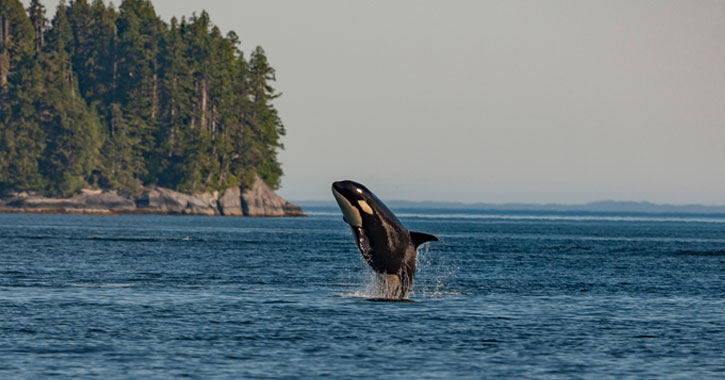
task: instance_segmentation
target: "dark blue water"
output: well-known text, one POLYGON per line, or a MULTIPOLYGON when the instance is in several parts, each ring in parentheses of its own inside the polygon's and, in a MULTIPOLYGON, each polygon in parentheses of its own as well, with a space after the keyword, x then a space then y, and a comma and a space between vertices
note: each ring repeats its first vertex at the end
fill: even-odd
POLYGON ((441 240, 421 250, 412 302, 372 302, 374 277, 358 252, 350 232, 337 213, 318 213, 306 219, 278 219, 142 216, 0 215, 0 378, 278 378, 282 377, 385 378, 725 378, 725 219, 571 216, 400 214, 402 220, 411 229, 437 234, 441 240))

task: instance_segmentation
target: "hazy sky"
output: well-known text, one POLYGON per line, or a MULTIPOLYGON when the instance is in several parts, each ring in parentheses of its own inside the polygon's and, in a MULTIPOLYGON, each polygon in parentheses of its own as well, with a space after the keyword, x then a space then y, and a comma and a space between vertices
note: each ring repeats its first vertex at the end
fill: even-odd
MULTIPOLYGON (((219 28, 238 32, 246 52, 262 44, 277 72, 277 88, 285 94, 275 102, 288 131, 283 141, 287 148, 280 156, 285 174, 281 195, 292 200, 331 199, 330 184, 335 179, 354 179, 364 183, 383 199, 439 200, 474 202, 545 202, 578 203, 603 199, 685 203, 725 204, 725 1, 462 1, 380 0, 231 1, 153 0, 156 10, 165 20, 205 9, 219 28)), ((53 12, 58 1, 44 1, 53 12)))

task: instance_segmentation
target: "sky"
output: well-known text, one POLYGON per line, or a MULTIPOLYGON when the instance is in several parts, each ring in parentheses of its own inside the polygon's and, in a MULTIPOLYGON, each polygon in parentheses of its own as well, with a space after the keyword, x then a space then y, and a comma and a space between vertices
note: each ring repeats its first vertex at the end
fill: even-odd
MULTIPOLYGON (((629 200, 661 203, 725 205, 725 1, 609 0, 605 1, 363 0, 267 0, 233 1, 153 0, 157 13, 165 20, 206 10, 213 22, 224 31, 235 30, 246 53, 261 44, 277 74, 276 88, 284 94, 275 102, 288 133, 283 139, 286 149, 279 154, 285 174, 279 194, 290 200, 331 200, 330 185, 333 180, 352 179, 365 184, 382 199, 394 199, 501 203, 520 202, 573 204, 601 200, 629 200)), ((54 12, 58 1, 43 1, 54 12)))

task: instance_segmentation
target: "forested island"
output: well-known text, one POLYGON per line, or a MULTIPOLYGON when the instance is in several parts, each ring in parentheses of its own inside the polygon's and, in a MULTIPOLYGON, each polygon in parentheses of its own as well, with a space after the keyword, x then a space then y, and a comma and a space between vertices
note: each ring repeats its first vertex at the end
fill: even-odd
POLYGON ((37 0, 32 0, 26 11, 18 0, 0 0, 0 191, 4 196, 21 194, 57 198, 112 191, 130 199, 140 199, 152 189, 163 188, 186 194, 212 194, 216 199, 231 189, 252 189, 260 179, 273 190, 279 188, 282 171, 277 155, 285 129, 272 102, 279 94, 272 86, 276 76, 262 48, 257 46, 246 59, 235 32, 223 34, 205 12, 164 22, 148 0, 124 0, 118 8, 101 0, 61 2, 50 21, 42 4, 37 0))

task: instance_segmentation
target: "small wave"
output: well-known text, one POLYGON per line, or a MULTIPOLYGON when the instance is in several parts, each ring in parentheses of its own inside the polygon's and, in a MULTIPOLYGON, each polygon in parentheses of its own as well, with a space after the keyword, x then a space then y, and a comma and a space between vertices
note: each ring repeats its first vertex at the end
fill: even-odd
POLYGON ((681 250, 676 253, 680 255, 691 256, 725 256, 725 250, 706 250, 702 251, 690 250, 681 250))
POLYGON ((198 238, 192 238, 188 236, 182 237, 115 237, 93 236, 84 237, 82 236, 62 236, 40 235, 20 235, 4 236, 0 235, 0 237, 5 238, 32 240, 61 240, 84 241, 98 241, 121 242, 173 242, 177 241, 184 242, 208 242, 208 239, 198 238))
POLYGON ((47 355, 68 354, 86 354, 105 351, 108 349, 105 347, 89 346, 80 346, 74 347, 59 347, 55 348, 51 347, 24 347, 17 350, 19 352, 23 352, 33 354, 47 355))
POLYGON ((338 295, 339 297, 348 298, 369 298, 369 295, 362 292, 356 291, 355 292, 345 293, 343 293, 338 295))
POLYGON ((670 216, 648 215, 637 216, 615 215, 550 215, 546 214, 538 215, 511 215, 494 213, 488 214, 444 213, 398 213, 397 216, 401 218, 436 219, 490 220, 531 221, 594 221, 617 222, 662 222, 725 223, 725 218, 714 216, 670 216))
POLYGON ((54 236, 42 235, 20 235, 4 236, 3 234, 2 238, 22 239, 33 240, 58 239, 54 236))
POLYGON ((122 242, 138 243, 159 242, 198 242, 205 243, 209 240, 200 238, 194 238, 187 236, 181 238, 173 237, 121 237, 99 236, 62 236, 40 235, 14 235, 12 236, 0 236, 3 238, 9 238, 23 240, 62 240, 85 241, 99 241, 122 242))
POLYGON ((412 303, 416 301, 410 299, 404 298, 368 298, 367 301, 374 302, 401 302, 412 303))
POLYGON ((70 285, 74 287, 97 288, 127 288, 137 286, 136 284, 128 283, 102 283, 98 284, 84 283, 80 283, 76 284, 72 284, 70 285))
POLYGON ((345 293, 338 295, 339 297, 348 298, 357 298, 368 301, 373 302, 416 302, 408 298, 397 298, 377 297, 373 294, 367 292, 363 292, 355 291, 357 292, 345 293))
POLYGON ((173 238, 151 237, 105 237, 93 236, 86 238, 73 238, 72 240, 104 241, 123 242, 167 242, 180 241, 187 242, 191 241, 198 242, 206 242, 206 239, 194 238, 193 239, 188 236, 181 238, 173 238))
POLYGON ((282 304, 292 304, 296 303, 295 301, 282 299, 271 299, 273 300, 268 300, 261 302, 264 304, 269 304, 273 305, 282 304))
MULTIPOLYGON (((538 213, 521 213, 509 214, 504 212, 471 210, 467 212, 442 212, 436 209, 415 211, 408 209, 395 214, 400 218, 431 219, 452 219, 475 220, 500 220, 523 221, 576 221, 651 222, 684 222, 707 223, 725 223, 725 218, 717 214, 712 215, 704 214, 680 214, 666 215, 655 214, 633 215, 594 215, 577 215, 538 213)), ((306 211, 309 216, 335 217, 341 215, 337 211, 306 211)))
POLYGON ((423 293, 427 296, 437 296, 458 295, 470 295, 473 293, 462 291, 457 291, 449 290, 451 291, 441 290, 437 290, 435 291, 423 293))

